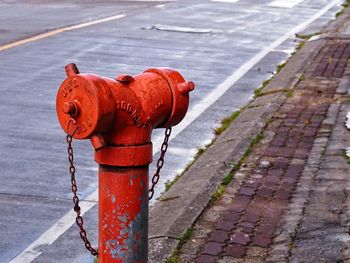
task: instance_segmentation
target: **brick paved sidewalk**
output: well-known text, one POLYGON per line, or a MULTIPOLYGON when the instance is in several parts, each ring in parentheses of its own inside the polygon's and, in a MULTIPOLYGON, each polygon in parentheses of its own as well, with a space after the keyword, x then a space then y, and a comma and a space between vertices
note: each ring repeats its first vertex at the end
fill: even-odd
POLYGON ((227 186, 223 195, 217 202, 205 211, 194 227, 194 234, 191 239, 182 249, 181 262, 209 263, 214 262, 344 262, 348 257, 347 243, 350 239, 349 232, 348 191, 350 183, 350 166, 342 155, 342 149, 350 146, 350 137, 344 126, 346 111, 350 109, 346 96, 350 75, 350 39, 344 38, 329 39, 314 60, 303 74, 293 91, 265 128, 262 139, 234 176, 233 181, 227 186))

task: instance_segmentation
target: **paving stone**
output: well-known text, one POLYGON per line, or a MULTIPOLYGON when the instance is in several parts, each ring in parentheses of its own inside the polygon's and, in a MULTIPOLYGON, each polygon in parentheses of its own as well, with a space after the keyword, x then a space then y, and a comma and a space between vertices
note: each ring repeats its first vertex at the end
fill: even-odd
POLYGON ((262 224, 258 226, 256 232, 260 234, 265 234, 269 236, 273 235, 273 234, 275 230, 275 226, 271 224, 262 224))
POLYGON ((274 181, 276 182, 266 181, 263 183, 263 187, 262 188, 270 189, 272 191, 276 191, 278 187, 279 183, 279 180, 274 181))
POLYGON ((260 207, 264 209, 269 206, 269 202, 268 199, 267 199, 263 197, 257 197, 254 199, 252 204, 255 206, 256 206, 260 207))
POLYGON ((239 190, 239 194, 246 196, 249 196, 250 197, 254 195, 255 191, 254 189, 245 187, 243 187, 239 190))
POLYGON ((271 141, 269 145, 273 146, 278 147, 284 146, 285 142, 285 140, 280 140, 275 138, 272 142, 271 141))
POLYGON ((198 257, 196 261, 196 263, 215 263, 218 258, 218 257, 207 255, 202 255, 198 257))
POLYGON ((268 247, 272 242, 271 237, 267 235, 261 234, 256 234, 253 238, 253 244, 259 246, 264 247, 268 247))
POLYGON ((243 213, 241 212, 245 211, 246 207, 241 205, 242 204, 233 203, 235 204, 230 205, 227 210, 230 211, 238 213, 243 213))
POLYGON ((205 244, 202 254, 215 256, 219 255, 222 251, 222 244, 217 242, 209 242, 205 244))
POLYGON ((307 159, 309 156, 309 150, 307 149, 297 149, 294 154, 295 159, 296 158, 303 159, 307 159))
POLYGON ((209 237, 208 240, 210 242, 225 243, 225 241, 229 239, 229 235, 227 231, 217 230, 213 230, 215 231, 211 232, 209 237))
POLYGON ((230 243, 233 243, 241 245, 247 245, 251 240, 248 234, 241 232, 237 231, 239 232, 235 232, 230 238, 230 243))
POLYGON ((312 144, 313 143, 315 138, 312 136, 303 136, 301 140, 301 142, 305 143, 309 143, 312 144))
POLYGON ((295 150, 292 148, 288 148, 285 147, 281 148, 278 152, 278 156, 284 157, 287 158, 293 157, 295 150))
POLYGON ((248 204, 250 202, 251 198, 251 197, 246 196, 242 195, 238 195, 234 200, 235 203, 240 204, 244 206, 248 204))
POLYGON ((300 149, 310 150, 312 148, 313 144, 312 142, 307 143, 303 142, 300 142, 298 146, 298 149, 302 150, 300 149))
POLYGON ((300 175, 303 169, 303 166, 301 165, 297 165, 291 164, 288 169, 286 173, 286 176, 297 177, 300 175))
POLYGON ((215 228, 217 230, 231 231, 233 229, 234 225, 235 224, 231 221, 221 219, 221 220, 218 221, 215 228))
POLYGON ((222 220, 223 218, 223 220, 232 221, 233 223, 233 224, 237 223, 238 218, 239 220, 240 214, 241 213, 233 212, 226 212, 223 216, 222 220))
POLYGON ((262 188, 257 191, 257 196, 262 197, 271 197, 273 194, 273 190, 268 188, 262 188))
POLYGON ((270 215, 264 215, 262 218, 261 223, 264 224, 270 224, 275 225, 279 222, 280 218, 279 215, 277 218, 276 216, 274 217, 270 215))
POLYGON ((281 181, 281 183, 287 183, 294 184, 295 186, 296 182, 297 184, 298 178, 292 177, 284 177, 281 181))
POLYGON ((253 223, 244 221, 244 222, 239 223, 237 226, 237 230, 245 233, 249 235, 253 234, 255 228, 257 224, 258 223, 253 223))
MULTIPOLYGON (((252 245, 248 248, 247 252, 247 256, 258 259, 263 259, 267 256, 268 252, 268 249, 261 247, 252 245)), ((265 260, 262 262, 266 262, 265 260)))
POLYGON ((251 223, 255 223, 259 221, 261 216, 257 213, 256 212, 254 213, 247 213, 242 216, 242 221, 251 222, 251 223))
POLYGON ((225 248, 224 253, 224 255, 230 256, 235 258, 239 258, 243 257, 246 253, 246 249, 242 246, 234 244, 230 244, 225 248))
POLYGON ((299 142, 292 141, 288 141, 285 146, 288 148, 295 150, 297 147, 299 143, 299 142))
POLYGON ((241 258, 233 258, 229 256, 224 256, 219 259, 218 260, 216 263, 242 263, 245 261, 241 258))
MULTIPOLYGON (((270 176, 266 176, 263 180, 263 182, 269 182, 278 183, 280 179, 280 176, 274 176, 268 175, 270 176)), ((261 189, 264 187, 259 188, 261 189)))
POLYGON ((269 176, 275 177, 279 177, 283 174, 283 170, 280 168, 278 169, 271 169, 268 173, 269 176))
POLYGON ((273 167, 277 169, 286 169, 288 167, 289 163, 289 161, 283 158, 278 158, 280 159, 276 159, 273 163, 273 167))
POLYGON ((207 210, 209 211, 203 215, 203 219, 206 221, 211 222, 216 222, 220 219, 222 214, 226 209, 222 206, 216 206, 212 208, 214 209, 207 210))
POLYGON ((281 182, 280 187, 282 189, 286 191, 291 191, 293 190, 295 186, 294 187, 294 183, 285 182, 281 182))
POLYGON ((259 180, 253 180, 251 179, 249 180, 243 184, 243 187, 251 188, 251 189, 255 190, 260 186, 260 182, 257 181, 259 180))
POLYGON ((287 200, 291 197, 291 192, 284 189, 283 190, 281 189, 277 191, 276 192, 276 198, 280 199, 287 200))

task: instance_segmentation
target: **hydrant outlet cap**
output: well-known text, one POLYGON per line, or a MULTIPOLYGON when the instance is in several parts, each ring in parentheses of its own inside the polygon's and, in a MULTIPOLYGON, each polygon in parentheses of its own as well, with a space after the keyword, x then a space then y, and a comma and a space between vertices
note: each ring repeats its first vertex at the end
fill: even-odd
POLYGON ((74 138, 79 139, 85 139, 90 137, 97 133, 105 131, 109 128, 114 116, 114 106, 110 99, 111 95, 106 83, 103 79, 91 74, 69 76, 61 85, 57 93, 56 108, 59 121, 62 127, 66 132, 71 134, 75 130, 74 138), (75 126, 71 124, 73 119, 75 126))

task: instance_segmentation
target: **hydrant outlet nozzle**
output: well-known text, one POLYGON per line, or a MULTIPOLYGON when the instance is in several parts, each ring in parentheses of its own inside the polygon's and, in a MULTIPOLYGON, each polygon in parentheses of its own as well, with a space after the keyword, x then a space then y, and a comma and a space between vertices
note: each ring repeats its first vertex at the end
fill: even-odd
POLYGON ((73 102, 66 102, 65 104, 64 102, 63 112, 67 114, 70 114, 72 116, 76 115, 78 109, 77 108, 76 104, 73 102))

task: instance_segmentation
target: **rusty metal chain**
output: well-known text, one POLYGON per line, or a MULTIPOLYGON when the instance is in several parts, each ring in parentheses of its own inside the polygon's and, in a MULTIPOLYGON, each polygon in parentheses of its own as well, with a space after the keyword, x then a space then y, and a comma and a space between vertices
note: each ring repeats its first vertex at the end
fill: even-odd
POLYGON ((158 183, 160 175, 160 171, 162 168, 164 164, 164 159, 166 151, 167 151, 169 138, 171 134, 172 128, 170 127, 165 129, 165 135, 163 143, 162 143, 160 156, 157 162, 157 168, 152 178, 152 184, 149 190, 149 200, 151 200, 154 194, 154 188, 157 183, 158 183))
POLYGON ((72 198, 74 206, 74 210, 76 213, 76 223, 78 226, 80 230, 80 236, 84 243, 87 250, 94 256, 98 256, 98 249, 96 249, 92 247, 90 242, 87 237, 87 234, 84 228, 84 224, 83 219, 81 215, 81 209, 79 205, 79 199, 77 195, 77 190, 76 178, 75 174, 76 170, 74 163, 74 157, 72 143, 73 137, 76 131, 76 126, 74 130, 70 135, 69 130, 69 125, 72 121, 69 121, 67 131, 66 139, 68 146, 68 154, 69 168, 69 172, 71 176, 71 189, 73 194, 73 198, 72 198))
MULTIPOLYGON (((72 198, 74 206, 74 210, 77 214, 76 219, 76 223, 80 230, 80 236, 84 243, 87 250, 94 256, 98 256, 98 249, 93 248, 90 241, 88 240, 86 231, 84 228, 84 223, 83 219, 81 215, 81 209, 79 205, 79 198, 77 195, 77 190, 76 178, 75 174, 76 170, 74 163, 74 154, 72 144, 73 137, 76 131, 76 126, 72 133, 67 133, 66 138, 68 149, 69 172, 71 176, 71 189, 73 194, 73 198, 72 198)), ((149 200, 153 198, 154 192, 154 186, 158 183, 160 176, 160 172, 164 164, 164 159, 166 152, 168 148, 168 143, 171 133, 172 129, 166 127, 164 140, 161 146, 161 151, 160 156, 157 162, 157 168, 152 178, 152 184, 149 190, 149 200)), ((69 126, 72 120, 68 122, 67 132, 69 131, 69 126)))

